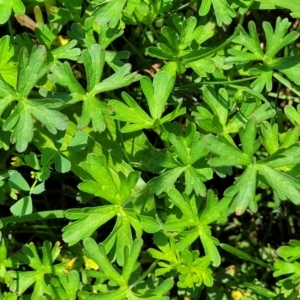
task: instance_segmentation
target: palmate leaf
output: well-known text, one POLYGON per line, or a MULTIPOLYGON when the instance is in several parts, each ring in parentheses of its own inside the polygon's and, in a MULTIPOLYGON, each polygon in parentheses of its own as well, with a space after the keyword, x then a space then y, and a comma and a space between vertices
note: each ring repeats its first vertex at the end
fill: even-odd
MULTIPOLYGON (((114 164, 110 164, 103 155, 97 155, 94 153, 87 154, 87 159, 80 164, 84 173, 75 170, 84 180, 78 187, 85 192, 105 199, 115 205, 106 205, 92 208, 88 208, 69 210, 66 213, 66 217, 74 222, 63 228, 63 240, 71 245, 75 244, 81 240, 92 235, 97 229, 113 218, 117 217, 115 227, 104 242, 107 253, 115 257, 120 266, 124 264, 124 257, 123 246, 132 244, 132 227, 136 236, 141 236, 144 231, 150 233, 158 231, 160 227, 156 220, 149 215, 140 214, 139 205, 135 205, 135 200, 138 203, 143 202, 143 208, 145 204, 145 199, 149 198, 147 190, 141 191, 143 186, 139 181, 139 173, 134 171, 128 166, 125 163, 118 167, 114 164), (125 177, 123 171, 127 173, 125 177)), ((114 154, 114 160, 119 158, 114 154)))
POLYGON ((131 84, 136 78, 136 73, 130 73, 131 66, 127 63, 121 67, 112 75, 99 83, 102 76, 105 60, 105 51, 101 49, 100 45, 96 44, 92 44, 89 48, 83 51, 81 55, 81 60, 83 63, 86 71, 87 79, 87 92, 77 80, 74 75, 71 67, 69 63, 57 63, 51 67, 51 74, 47 77, 52 81, 68 88, 71 93, 71 99, 67 104, 73 104, 79 101, 83 101, 82 114, 78 121, 78 127, 82 129, 88 126, 91 121, 93 126, 94 131, 103 132, 106 127, 104 116, 103 114, 109 114, 110 112, 105 103, 100 101, 96 96, 97 94, 117 89, 131 84))
MULTIPOLYGON (((279 16, 276 21, 275 30, 269 22, 263 22, 263 27, 266 38, 266 46, 264 51, 261 49, 255 23, 252 21, 248 23, 249 34, 243 29, 241 29, 238 36, 233 39, 233 42, 238 44, 244 47, 244 49, 229 49, 228 52, 231 56, 224 59, 228 63, 244 64, 253 61, 262 61, 263 65, 261 66, 257 64, 253 66, 249 69, 249 73, 253 75, 260 75, 250 86, 260 93, 266 85, 268 91, 271 91, 273 82, 272 84, 273 69, 284 70, 283 72, 293 80, 297 80, 295 76, 295 67, 296 63, 281 64, 281 61, 275 58, 278 52, 286 46, 294 42, 299 37, 299 33, 293 31, 288 34, 288 30, 291 24, 286 18, 282 20, 279 16)), ((296 58, 298 63, 299 59, 296 58)))
POLYGON ((16 293, 20 297, 31 285, 35 285, 31 296, 31 299, 37 300, 44 293, 49 294, 49 289, 45 281, 45 276, 50 275, 62 275, 65 271, 66 263, 53 264, 60 253, 59 241, 52 248, 52 244, 48 241, 45 241, 42 248, 42 260, 39 256, 35 245, 31 243, 22 247, 22 252, 18 254, 18 259, 22 262, 28 265, 34 271, 9 271, 14 280, 10 285, 10 289, 16 293))
POLYGON ((285 246, 279 247, 276 251, 280 259, 277 259, 274 264, 274 271, 273 276, 276 277, 284 276, 282 279, 278 280, 277 285, 281 287, 281 292, 284 292, 285 297, 289 295, 295 291, 300 282, 300 278, 299 274, 300 270, 299 255, 299 251, 300 241, 296 240, 289 241, 289 246, 285 246))
POLYGON ((113 229, 103 243, 106 253, 110 253, 110 255, 121 267, 126 262, 126 258, 124 255, 124 247, 126 246, 130 248, 133 242, 133 235, 132 228, 134 229, 136 237, 141 237, 144 231, 148 233, 152 233, 157 232, 160 228, 160 226, 156 220, 150 216, 138 215, 133 208, 125 208, 115 205, 103 205, 103 206, 79 209, 71 209, 66 212, 66 216, 69 220, 73 220, 72 223, 63 228, 63 240, 69 244, 70 246, 75 244, 81 240, 91 236, 97 229, 112 219, 116 217, 116 222, 113 229))
POLYGON ((168 231, 182 231, 183 228, 192 227, 193 229, 182 233, 185 235, 178 243, 175 248, 180 252, 191 244, 199 237, 202 243, 206 255, 208 255, 214 266, 218 266, 221 262, 221 258, 218 252, 216 245, 219 241, 211 235, 211 230, 210 228, 211 224, 215 222, 220 223, 225 222, 229 211, 230 198, 223 198, 219 203, 217 198, 211 190, 208 192, 206 206, 204 210, 199 212, 193 209, 193 197, 190 199, 184 197, 174 188, 170 188, 168 191, 168 196, 170 197, 170 201, 179 208, 183 215, 182 219, 177 222, 170 221, 165 224, 164 229, 168 231))
POLYGON ((155 76, 153 82, 147 77, 142 77, 141 82, 141 87, 147 101, 149 107, 150 115, 143 110, 139 105, 131 96, 124 92, 123 91, 122 96, 127 105, 126 105, 119 101, 115 100, 110 100, 108 105, 111 106, 114 113, 114 119, 130 123, 121 128, 121 132, 131 132, 147 128, 153 128, 157 126, 171 121, 177 117, 185 113, 185 108, 180 108, 179 104, 174 111, 163 117, 162 116, 165 106, 174 86, 175 80, 175 72, 174 65, 170 65, 158 72, 155 76))
POLYGON ((144 299, 153 300, 168 300, 170 297, 164 296, 173 286, 174 283, 172 279, 168 279, 159 284, 155 284, 156 288, 150 288, 145 292, 141 289, 135 287, 138 282, 145 284, 144 279, 140 277, 140 270, 137 270, 137 263, 143 244, 142 239, 138 238, 133 241, 132 247, 127 247, 123 248, 126 258, 126 262, 120 272, 118 272, 107 256, 104 245, 102 244, 98 245, 95 240, 88 238, 84 240, 84 253, 90 258, 98 264, 100 271, 94 273, 96 278, 101 277, 108 279, 115 284, 110 290, 103 293, 97 293, 79 292, 79 299, 89 299, 93 298, 106 300, 110 298, 115 300, 130 299, 140 300, 144 299))
MULTIPOLYGON (((195 116, 195 120, 200 127, 207 132, 227 135, 229 133, 237 133, 241 127, 244 127, 251 118, 255 120, 257 124, 274 116, 276 112, 269 103, 262 103, 257 99, 259 95, 255 95, 256 98, 249 97, 235 113, 231 117, 228 121, 227 117, 230 112, 230 107, 231 107, 227 91, 221 88, 218 92, 214 89, 210 87, 204 87, 204 101, 209 107, 205 105, 197 106, 197 111, 192 112, 192 115, 195 116)), ((239 87, 237 88, 246 95, 250 94, 246 87, 239 87)), ((252 89, 250 93, 253 93, 252 89)))
POLYGON ((65 130, 67 127, 67 117, 55 110, 63 104, 63 102, 58 100, 49 100, 45 99, 39 100, 32 100, 28 98, 31 91, 39 79, 45 75, 47 71, 47 66, 45 62, 46 56, 46 50, 44 46, 34 46, 30 55, 25 47, 21 50, 18 68, 17 90, 15 92, 0 76, 0 96, 2 97, 0 110, 1 114, 5 108, 17 101, 17 104, 10 115, 3 124, 3 130, 8 131, 12 130, 11 138, 11 142, 16 144, 17 151, 22 152, 27 148, 28 144, 33 138, 33 117, 40 121, 50 132, 55 134, 59 130, 65 130))
POLYGON ((172 145, 172 149, 173 153, 169 152, 165 154, 161 152, 152 152, 154 157, 149 163, 152 171, 158 172, 163 169, 172 169, 167 171, 163 170, 162 174, 152 179, 148 183, 151 187, 150 191, 158 195, 160 194, 169 187, 173 186, 178 177, 184 172, 186 186, 185 191, 188 195, 194 190, 197 195, 206 196, 206 188, 203 182, 204 182, 212 178, 212 169, 206 164, 206 156, 209 152, 203 146, 203 141, 199 138, 199 134, 196 130, 195 124, 191 123, 187 127, 185 133, 179 131, 179 134, 169 133, 168 139, 172 145))
POLYGON ((204 283, 205 286, 212 286, 213 282, 212 271, 209 267, 210 263, 210 258, 207 256, 200 258, 199 255, 199 251, 194 251, 190 252, 189 250, 185 249, 182 253, 182 264, 176 268, 180 274, 179 277, 178 287, 183 288, 193 288, 194 286, 199 287, 204 283))
POLYGON ((53 299, 62 300, 68 299, 71 300, 76 300, 77 298, 77 293, 80 288, 80 281, 79 274, 76 270, 72 270, 67 274, 62 274, 58 279, 56 278, 52 278, 50 282, 50 285, 48 285, 49 291, 53 299))
POLYGON ((77 186, 83 191, 100 197, 105 199, 111 203, 121 205, 131 196, 135 193, 135 189, 137 182, 139 178, 139 173, 134 171, 129 173, 127 177, 121 173, 114 173, 110 168, 104 155, 99 156, 91 152, 87 157, 86 161, 82 162, 80 165, 92 178, 92 180, 85 180, 77 186))

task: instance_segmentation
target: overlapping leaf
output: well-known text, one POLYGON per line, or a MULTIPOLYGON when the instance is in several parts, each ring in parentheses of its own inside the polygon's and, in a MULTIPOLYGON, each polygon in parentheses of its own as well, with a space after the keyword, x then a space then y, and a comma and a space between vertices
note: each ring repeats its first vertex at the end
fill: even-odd
POLYGON ((10 289, 15 292, 20 297, 30 286, 34 285, 34 289, 31 296, 31 299, 39 299, 40 295, 44 293, 49 295, 50 291, 45 281, 45 277, 51 275, 62 275, 65 270, 66 263, 54 264, 60 252, 59 242, 57 242, 52 249, 51 243, 45 240, 42 250, 43 255, 41 260, 38 254, 37 250, 34 244, 32 243, 23 246, 22 251, 18 256, 18 259, 29 266, 34 270, 28 271, 10 271, 11 276, 16 279, 10 284, 10 289))
POLYGON ((108 104, 112 107, 114 114, 115 112, 114 118, 121 121, 127 122, 132 124, 125 125, 121 130, 123 132, 131 132, 147 128, 153 128, 166 122, 168 122, 185 113, 185 108, 180 108, 180 105, 172 112, 162 118, 163 111, 169 97, 174 86, 175 80, 175 70, 171 66, 171 71, 165 70, 159 71, 155 76, 153 82, 147 77, 142 77, 141 82, 141 87, 147 101, 149 107, 150 115, 144 111, 136 101, 127 93, 123 92, 122 96, 126 104, 116 100, 110 100, 108 104))
POLYGON ((198 208, 194 206, 195 200, 193 195, 190 199, 185 196, 184 197, 174 188, 169 188, 168 194, 172 203, 179 208, 183 215, 181 220, 171 220, 165 224, 165 230, 175 231, 182 230, 187 227, 191 227, 194 229, 184 232, 184 236, 176 246, 177 250, 183 250, 195 241, 199 236, 206 255, 208 255, 214 266, 217 266, 222 262, 216 246, 218 244, 218 240, 211 235, 211 224, 215 222, 220 223, 225 222, 229 211, 230 198, 223 198, 220 202, 214 195, 212 191, 208 191, 206 206, 203 211, 198 211, 198 208))
POLYGON ((87 92, 77 80, 74 75, 70 65, 66 62, 62 64, 59 63, 54 65, 51 69, 50 80, 68 88, 71 93, 72 100, 68 104, 73 104, 79 101, 83 101, 82 113, 77 125, 81 129, 87 127, 91 121, 94 131, 102 131, 106 128, 104 116, 103 114, 109 114, 109 111, 105 103, 99 100, 96 96, 97 94, 117 89, 128 85, 134 81, 137 73, 129 73, 131 68, 129 64, 127 64, 120 68, 112 75, 99 83, 102 76, 105 60, 105 53, 98 44, 94 44, 82 52, 81 58, 85 67, 87 79, 87 92))
POLYGON ((185 180, 186 184, 185 191, 188 195, 194 190, 197 195, 205 196, 206 192, 206 188, 203 182, 204 182, 212 178, 212 169, 207 166, 205 158, 209 152, 204 149, 202 140, 199 138, 199 134, 196 130, 195 125, 191 123, 188 126, 184 137, 177 136, 173 133, 170 133, 168 140, 173 146, 173 155, 170 151, 165 154, 163 152, 153 151, 154 158, 149 162, 150 168, 155 171, 163 169, 164 171, 161 175, 149 181, 151 187, 150 191, 155 194, 160 194, 169 187, 173 186, 175 182, 183 172, 185 175, 185 180), (165 169, 170 169, 172 170, 165 171, 165 169))
POLYGON ((251 85, 256 91, 261 92, 265 86, 269 92, 273 87, 272 76, 275 68, 284 73, 292 80, 298 82, 297 76, 298 74, 297 66, 299 63, 299 57, 290 57, 289 61, 275 58, 277 54, 281 49, 295 41, 299 37, 298 33, 294 31, 287 33, 291 23, 286 19, 281 20, 278 16, 274 30, 269 22, 262 23, 266 38, 266 46, 264 52, 261 48, 255 23, 252 21, 248 23, 249 34, 243 29, 241 29, 238 36, 233 39, 233 42, 242 46, 244 48, 238 49, 231 49, 228 51, 231 56, 226 58, 227 63, 245 64, 254 61, 262 61, 264 65, 252 65, 249 71, 252 75, 260 75, 251 85))
POLYGON ((101 271, 92 274, 97 277, 101 275, 115 284, 112 290, 105 293, 95 295, 95 293, 83 291, 79 293, 79 299, 87 299, 95 296, 99 299, 105 299, 110 298, 118 300, 125 299, 123 298, 140 300, 144 299, 155 300, 168 300, 169 297, 163 295, 173 287, 173 280, 168 279, 163 282, 155 289, 150 289, 145 293, 141 292, 137 287, 138 283, 145 284, 142 279, 140 281, 140 270, 137 269, 138 265, 137 261, 142 248, 143 242, 140 238, 137 239, 133 242, 131 247, 125 246, 123 249, 126 257, 126 261, 120 273, 117 271, 106 255, 105 248, 103 244, 98 245, 93 239, 89 238, 84 240, 84 253, 90 258, 94 260, 99 267, 101 267, 101 271))
POLYGON ((43 46, 33 47, 30 57, 26 48, 23 48, 20 54, 17 84, 16 91, 11 87, 0 77, 0 97, 2 98, 0 108, 0 114, 2 114, 5 109, 10 109, 11 113, 4 123, 3 128, 4 131, 8 131, 12 130, 11 137, 11 142, 16 144, 16 149, 20 152, 24 151, 33 138, 34 130, 34 121, 33 117, 42 123, 51 133, 56 134, 57 130, 65 130, 67 126, 67 117, 55 109, 60 107, 63 103, 59 100, 41 99, 30 99, 30 93, 39 79, 43 77, 47 71, 47 66, 45 62, 46 56, 46 50, 43 46), (15 101, 17 101, 16 105, 14 106, 15 101))

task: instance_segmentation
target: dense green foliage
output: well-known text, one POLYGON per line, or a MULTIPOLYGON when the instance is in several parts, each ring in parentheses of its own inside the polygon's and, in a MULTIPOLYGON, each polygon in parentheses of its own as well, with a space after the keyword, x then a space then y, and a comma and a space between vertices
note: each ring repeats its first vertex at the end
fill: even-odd
POLYGON ((0 0, 0 153, 0 299, 110 300, 165 300, 194 299, 223 300, 300 299, 300 240, 296 233, 300 230, 299 216, 300 192, 300 104, 300 51, 299 36, 300 0, 71 0, 0 0))

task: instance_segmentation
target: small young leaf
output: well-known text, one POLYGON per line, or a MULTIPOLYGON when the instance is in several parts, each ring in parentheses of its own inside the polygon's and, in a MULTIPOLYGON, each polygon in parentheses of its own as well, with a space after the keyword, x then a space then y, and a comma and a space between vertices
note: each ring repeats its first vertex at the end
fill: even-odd
POLYGON ((42 193, 45 189, 44 184, 44 182, 41 183, 37 185, 32 189, 30 191, 31 194, 38 194, 42 193))

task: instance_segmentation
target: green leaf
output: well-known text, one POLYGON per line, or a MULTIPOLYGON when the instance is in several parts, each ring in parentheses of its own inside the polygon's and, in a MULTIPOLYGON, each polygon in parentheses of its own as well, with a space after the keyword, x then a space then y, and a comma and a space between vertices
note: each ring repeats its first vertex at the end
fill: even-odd
POLYGON ((59 300, 69 299, 71 300, 75 300, 77 296, 77 292, 79 291, 80 287, 80 281, 79 274, 76 270, 72 270, 67 274, 60 275, 58 279, 56 278, 52 278, 49 286, 50 292, 53 298, 55 298, 59 300))
POLYGON ((204 181, 203 175, 199 174, 201 172, 197 172, 197 169, 194 168, 190 166, 186 168, 185 173, 185 179, 186 187, 185 191, 188 195, 194 190, 196 195, 198 196, 199 195, 203 197, 205 197, 206 193, 206 187, 203 182, 204 181))
POLYGON ((29 153, 31 154, 26 155, 24 159, 27 165, 36 170, 39 170, 40 168, 39 162, 36 154, 32 152, 29 153))
POLYGON ((161 228, 161 226, 158 221, 157 222, 154 218, 147 216, 139 215, 140 223, 141 224, 144 231, 148 233, 153 233, 158 232, 161 228))
MULTIPOLYGON (((33 100, 27 99, 29 94, 39 79, 45 75, 48 68, 45 62, 46 54, 46 50, 44 46, 37 47, 33 47, 30 56, 26 48, 22 48, 19 61, 18 73, 17 90, 18 93, 13 92, 14 100, 18 101, 17 105, 12 110, 12 112, 3 125, 3 130, 6 131, 13 129, 11 136, 11 143, 16 143, 16 149, 20 152, 24 151, 33 138, 34 129, 33 124, 32 115, 43 123, 50 132, 55 134, 59 130, 64 130, 67 126, 67 117, 61 113, 51 109, 55 109, 61 106, 64 102, 57 100, 39 100, 37 99, 33 100)), ((6 95, 12 93, 11 87, 2 84, 2 86, 6 91, 5 99, 2 102, 4 106, 2 109, 12 100, 6 95)), ((1 83, 0 85, 0 94, 1 92, 1 83)))
POLYGON ((291 32, 286 35, 287 32, 291 24, 286 17, 283 21, 279 16, 276 21, 276 24, 274 32, 271 24, 267 22, 263 22, 263 28, 265 32, 266 38, 266 47, 265 54, 267 58, 272 58, 283 48, 294 41, 299 37, 299 33, 298 33, 294 31, 291 32))
POLYGON ((15 54, 15 47, 11 44, 11 40, 9 36, 3 36, 0 40, 0 73, 3 79, 13 87, 16 88, 17 78, 17 66, 15 62, 14 63, 13 58, 15 54))
POLYGON ((274 154, 279 148, 279 140, 278 142, 279 137, 278 128, 278 124, 274 124, 272 127, 270 124, 271 123, 264 121, 261 125, 261 130, 262 134, 261 138, 263 146, 264 146, 270 155, 274 154))
POLYGON ((96 85, 94 87, 90 93, 91 95, 95 95, 100 93, 114 90, 127 86, 137 79, 137 74, 135 73, 130 73, 131 68, 131 64, 125 64, 117 70, 114 74, 107 78, 102 81, 96 85))
POLYGON ((101 26, 105 25, 108 23, 111 28, 116 27, 118 24, 121 18, 121 14, 126 2, 125 0, 112 0, 114 1, 110 1, 104 5, 98 10, 94 13, 95 18, 95 22, 96 22, 101 26))
POLYGON ((25 13, 25 7, 21 0, 0 0, 0 9, 1 13, 0 20, 0 24, 3 24, 7 22, 11 14, 12 10, 17 14, 21 14, 25 13))
POLYGON ((84 95, 85 91, 81 85, 79 84, 74 75, 71 67, 69 63, 68 62, 60 63, 58 62, 51 67, 51 74, 48 75, 48 78, 52 81, 64 86, 68 87, 71 93, 76 93, 84 95))
POLYGON ((300 125, 300 105, 297 105, 297 111, 293 106, 289 105, 286 105, 284 109, 285 114, 290 121, 295 125, 300 125))
POLYGON ((11 143, 16 143, 16 148, 18 152, 22 152, 26 150, 28 144, 33 138, 33 122, 28 107, 21 102, 20 101, 15 110, 9 117, 6 121, 3 126, 3 131, 8 131, 14 127, 13 131, 11 135, 11 143))
POLYGON ((55 134, 57 133, 57 130, 64 130, 67 128, 68 124, 68 119, 65 115, 58 111, 50 109, 48 109, 46 105, 49 104, 58 104, 59 107, 63 104, 61 102, 51 101, 52 100, 47 101, 46 99, 41 101, 35 100, 31 100, 27 102, 28 104, 28 109, 32 115, 44 125, 50 133, 55 134))
POLYGON ((75 48, 76 44, 77 46, 77 42, 76 40, 72 40, 66 44, 52 50, 51 53, 55 61, 63 59, 74 60, 72 61, 77 61, 79 56, 80 56, 81 51, 80 48, 75 48))
POLYGON ((170 198, 171 202, 179 208, 183 214, 183 216, 189 220, 192 226, 194 223, 194 225, 198 223, 197 217, 192 209, 189 204, 191 204, 189 202, 185 200, 181 194, 180 195, 179 191, 172 187, 173 188, 168 189, 167 193, 170 198))
POLYGON ((86 180, 82 183, 79 184, 79 188, 84 191, 92 194, 96 195, 105 199, 113 204, 121 204, 125 202, 134 192, 135 187, 139 177, 139 173, 135 172, 130 172, 126 178, 123 173, 114 174, 110 169, 104 156, 97 156, 96 154, 90 153, 87 157, 86 161, 81 163, 81 167, 88 173, 89 173, 94 180, 86 180))
POLYGON ((35 246, 33 243, 31 243, 22 247, 22 252, 17 255, 19 261, 20 261, 24 264, 29 265, 35 271, 11 271, 12 277, 16 279, 10 284, 10 289, 15 292, 20 296, 32 285, 34 284, 33 293, 31 290, 31 299, 38 300, 41 294, 49 294, 49 290, 44 277, 47 274, 53 276, 58 276, 62 274, 65 270, 66 263, 55 264, 53 265, 54 260, 56 259, 60 252, 59 242, 58 241, 51 250, 52 245, 49 241, 45 241, 42 248, 43 255, 42 260, 40 259, 35 246))
POLYGON ((33 188, 30 189, 30 193, 33 194, 38 194, 42 193, 45 189, 44 182, 41 183, 37 185, 33 188))
POLYGON ((20 52, 18 77, 17 84, 17 89, 20 94, 21 98, 26 98, 29 94, 32 89, 39 79, 45 75, 48 69, 46 65, 45 66, 45 61, 47 56, 47 52, 45 46, 34 46, 29 57, 29 54, 27 48, 22 48, 20 52))
POLYGON ((242 147, 243 152, 247 154, 251 160, 252 158, 253 160, 253 156, 257 150, 259 148, 260 144, 259 140, 255 140, 256 136, 256 125, 254 119, 250 118, 247 123, 245 129, 244 128, 240 128, 239 133, 241 141, 242 147))
POLYGON ((126 286, 126 283, 124 279, 111 264, 106 255, 104 246, 102 244, 98 245, 92 238, 86 238, 83 242, 85 255, 94 260, 103 271, 108 278, 120 286, 126 286))
POLYGON ((78 130, 74 137, 68 145, 68 150, 71 152, 79 152, 83 150, 87 147, 88 139, 88 135, 82 131, 78 130))
POLYGON ((90 92, 99 82, 101 78, 105 61, 105 53, 98 44, 94 44, 82 52, 82 60, 83 60, 87 76, 87 91, 90 92))
POLYGON ((22 216, 27 215, 32 213, 32 208, 33 210, 32 204, 32 200, 30 196, 25 196, 19 200, 13 205, 11 206, 10 211, 11 211, 13 215, 21 217, 22 216))
POLYGON ((167 71, 161 71, 156 74, 152 84, 151 81, 148 77, 142 77, 141 82, 141 87, 147 99, 149 107, 150 113, 153 119, 160 119, 167 101, 174 86, 175 80, 175 74, 171 77, 167 71))
POLYGON ((218 138, 212 135, 206 135, 203 139, 203 147, 216 154, 220 156, 219 158, 213 158, 209 159, 208 163, 212 166, 217 167, 221 166, 250 165, 251 161, 248 155, 244 153, 234 146, 221 136, 220 135, 218 140, 218 138))
POLYGON ((272 270, 274 270, 274 268, 266 263, 238 249, 227 244, 221 243, 220 246, 222 249, 244 260, 250 261, 263 267, 272 270))
POLYGON ((231 187, 227 188, 224 194, 227 197, 234 197, 234 199, 230 210, 235 212, 238 216, 239 215, 243 214, 248 207, 249 207, 252 212, 256 212, 258 208, 255 198, 256 194, 257 176, 257 170, 255 165, 249 165, 245 171, 231 187))
POLYGON ((9 172, 9 183, 12 189, 13 188, 19 190, 29 191, 30 189, 30 188, 27 182, 23 177, 18 171, 17 171, 14 170, 9 172))
POLYGON ((204 100, 210 107, 215 115, 217 115, 220 122, 224 127, 227 121, 227 120, 229 105, 228 95, 225 89, 221 88, 218 92, 218 96, 216 93, 213 88, 209 86, 205 86, 204 89, 204 100))
POLYGON ((60 1, 67 9, 70 13, 72 17, 72 20, 75 21, 79 20, 81 15, 82 9, 82 4, 83 0, 76 0, 72 1, 72 3, 67 0, 60 0, 60 1))
POLYGON ((236 15, 235 11, 229 5, 226 0, 204 0, 201 4, 199 11, 200 16, 205 16, 209 12, 211 5, 213 6, 217 21, 218 26, 222 26, 222 24, 228 25, 230 24, 232 20, 236 15))
MULTIPOLYGON (((108 104, 110 107, 111 105, 115 114, 114 118, 121 121, 128 122, 133 122, 137 124, 137 125, 140 124, 141 128, 139 129, 150 127, 153 125, 153 121, 148 114, 144 112, 140 106, 137 103, 131 96, 124 92, 123 91, 122 96, 128 106, 127 106, 119 101, 115 100, 110 100, 108 104)), ((126 132, 131 132, 129 131, 126 130, 126 132)), ((125 130, 123 127, 122 130, 125 130)))
POLYGON ((183 22, 182 27, 180 34, 180 39, 178 47, 179 51, 181 51, 187 48, 191 43, 193 39, 193 33, 197 24, 197 19, 194 17, 189 17, 183 22))
POLYGON ((282 172, 275 170, 271 168, 266 165, 261 164, 257 164, 257 168, 260 173, 264 176, 268 183, 277 194, 280 199, 283 200, 289 199, 290 200, 295 204, 299 204, 300 202, 300 184, 297 180, 290 176, 282 172))
POLYGON ((297 240, 290 240, 289 243, 290 246, 283 246, 279 247, 276 251, 277 254, 286 261, 291 262, 296 260, 300 258, 300 251, 299 253, 300 247, 300 242, 297 240))
POLYGON ((129 282, 130 277, 134 270, 134 268, 139 256, 142 249, 143 244, 143 240, 139 238, 137 239, 135 239, 132 245, 131 250, 128 257, 125 261, 122 272, 122 276, 127 283, 129 282))
POLYGON ((69 172, 71 168, 71 163, 66 156, 60 153, 57 153, 55 156, 54 160, 55 168, 58 172, 63 173, 69 172))
POLYGON ((268 1, 260 0, 256 0, 253 4, 253 8, 258 9, 258 8, 263 10, 266 9, 268 10, 273 9, 284 8, 290 10, 291 10, 291 15, 295 18, 299 17, 300 15, 300 4, 299 0, 296 0, 291 3, 284 0, 274 0, 268 1))
POLYGON ((234 42, 243 46, 249 51, 251 51, 251 53, 242 51, 243 50, 238 50, 231 49, 227 52, 232 55, 232 56, 225 59, 226 63, 233 63, 242 62, 240 63, 259 60, 263 60, 264 58, 264 54, 260 46, 260 42, 257 34, 255 22, 251 21, 248 24, 249 35, 242 27, 239 32, 239 35, 232 40, 234 42))
POLYGON ((87 209, 71 209, 66 212, 66 218, 73 220, 78 220, 63 228, 63 233, 62 237, 64 241, 70 245, 70 246, 75 244, 81 240, 92 235, 99 227, 106 223, 115 216, 119 212, 119 208, 115 206, 110 205, 87 209))
POLYGON ((150 187, 150 192, 156 195, 160 194, 168 188, 173 186, 177 178, 185 171, 185 167, 177 167, 166 172, 161 175, 150 180, 148 183, 150 187))
POLYGON ((260 286, 258 286, 254 284, 246 282, 243 282, 243 285, 248 288, 255 292, 257 294, 263 296, 267 298, 272 298, 277 297, 277 294, 267 289, 260 286))

